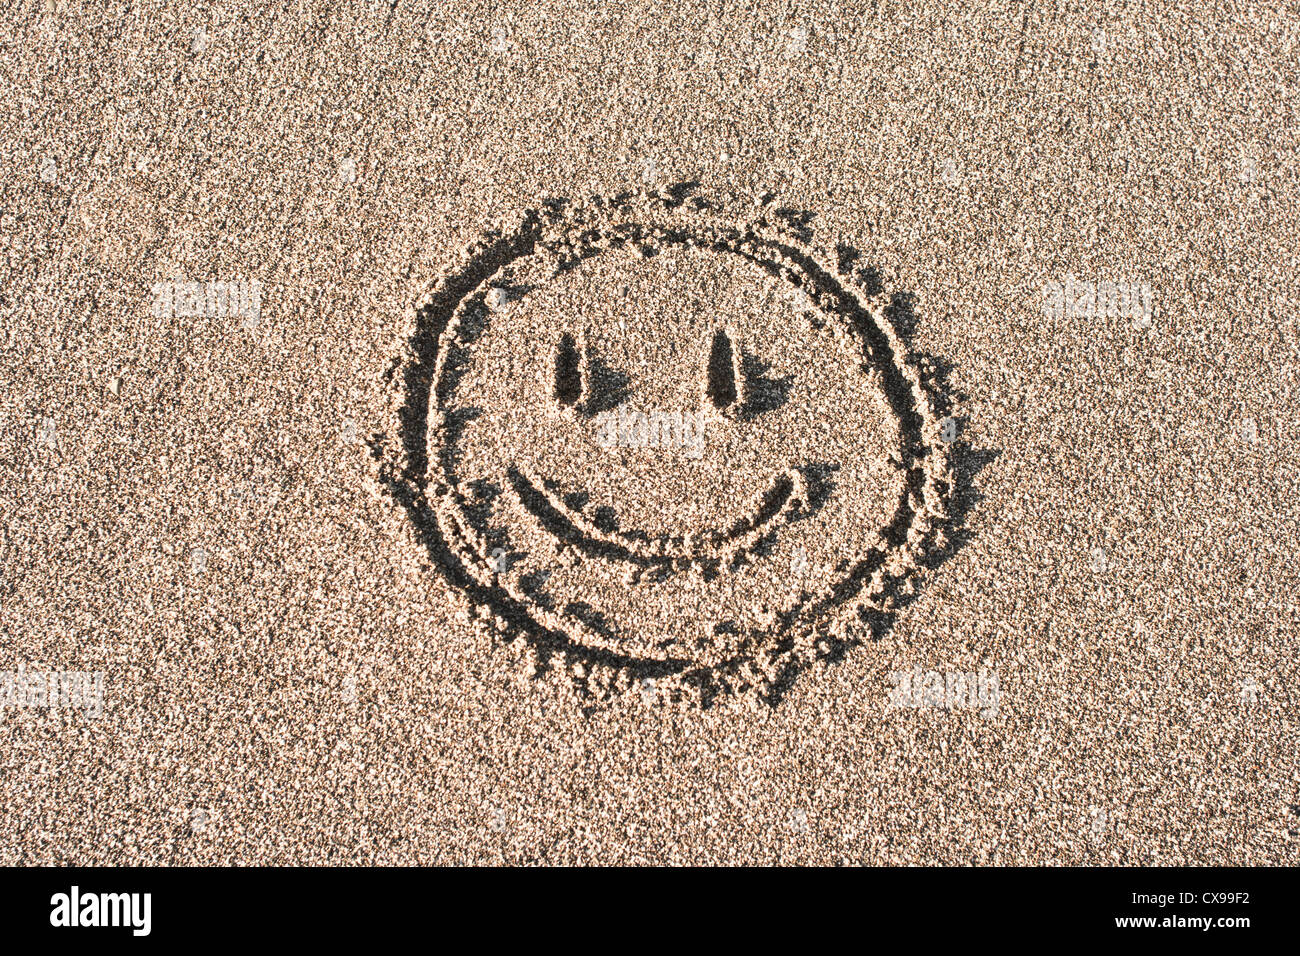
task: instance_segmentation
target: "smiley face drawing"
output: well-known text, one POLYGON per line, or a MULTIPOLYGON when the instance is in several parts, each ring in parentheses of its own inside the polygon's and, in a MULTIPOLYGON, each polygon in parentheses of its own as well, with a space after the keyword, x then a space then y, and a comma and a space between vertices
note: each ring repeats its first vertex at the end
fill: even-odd
POLYGON ((928 559, 944 549, 954 480, 933 396, 890 321, 802 238, 766 216, 735 222, 677 191, 544 206, 470 249, 418 304, 415 332, 396 383, 398 450, 375 446, 381 481, 405 510, 422 546, 487 630, 585 700, 603 700, 633 689, 676 702, 752 697, 774 701, 798 673, 855 645, 857 626, 887 613, 910 594, 928 559))

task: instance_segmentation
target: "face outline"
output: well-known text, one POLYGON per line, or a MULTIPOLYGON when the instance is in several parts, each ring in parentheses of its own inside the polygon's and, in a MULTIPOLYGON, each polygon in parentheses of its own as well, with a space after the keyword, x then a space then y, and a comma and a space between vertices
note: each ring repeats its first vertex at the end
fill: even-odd
MULTIPOLYGON (((385 456, 381 478, 411 517, 422 542, 450 583, 467 596, 477 616, 509 642, 522 635, 540 666, 571 674, 585 697, 608 698, 650 679, 705 701, 730 693, 769 697, 792 673, 853 643, 847 623, 895 603, 922 561, 941 547, 952 485, 947 452, 929 393, 891 325, 798 238, 763 220, 740 225, 706 215, 686 202, 643 195, 576 207, 557 205, 527 214, 518 228, 478 246, 423 299, 404 377, 406 403, 400 415, 404 454, 385 456), (887 463, 897 477, 888 516, 821 588, 793 607, 778 608, 756 625, 718 639, 717 646, 653 655, 611 640, 592 619, 539 599, 535 581, 510 578, 511 550, 482 517, 482 503, 459 471, 467 432, 478 427, 454 399, 468 354, 522 293, 513 293, 501 278, 522 261, 548 257, 557 277, 599 257, 635 253, 643 258, 675 246, 744 263, 763 271, 787 292, 797 312, 808 312, 859 360, 851 371, 877 390, 896 421, 887 463)), ((559 542, 558 552, 627 567, 629 589, 682 574, 706 579, 753 557, 803 511, 826 505, 825 477, 796 460, 750 490, 750 507, 692 535, 665 535, 662 542, 594 520, 569 502, 566 489, 524 462, 503 460, 496 493, 512 501, 517 514, 540 525, 559 542)), ((590 435, 607 426, 614 409, 589 400, 598 376, 585 373, 588 330, 579 329, 564 343, 546 352, 555 369, 548 421, 590 435)), ((742 367, 744 335, 714 327, 696 398, 713 428, 746 428, 749 377, 742 367), (718 382, 718 335, 730 341, 731 386, 718 382)))

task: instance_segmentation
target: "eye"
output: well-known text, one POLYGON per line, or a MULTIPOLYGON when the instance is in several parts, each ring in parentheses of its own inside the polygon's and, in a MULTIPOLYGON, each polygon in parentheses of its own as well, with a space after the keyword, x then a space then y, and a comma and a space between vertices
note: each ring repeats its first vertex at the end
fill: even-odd
POLYGON ((726 412, 742 404, 744 375, 740 366, 741 358, 739 351, 733 347, 731 338, 725 330, 719 329, 713 335, 706 372, 706 396, 716 409, 726 412))
POLYGON ((566 333, 561 337, 553 356, 554 379, 553 384, 553 397, 564 406, 575 407, 583 395, 583 379, 581 355, 572 335, 566 333))
POLYGON ((588 417, 616 408, 630 396, 631 379, 626 373, 607 364, 599 355, 585 333, 577 337, 565 332, 561 337, 552 355, 552 396, 558 403, 588 417))

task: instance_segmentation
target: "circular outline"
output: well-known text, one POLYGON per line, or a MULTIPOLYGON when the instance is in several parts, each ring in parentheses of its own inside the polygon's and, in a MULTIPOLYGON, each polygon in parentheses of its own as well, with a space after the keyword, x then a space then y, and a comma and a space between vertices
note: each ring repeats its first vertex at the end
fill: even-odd
POLYGON ((607 698, 649 678, 670 682, 674 696, 697 694, 705 704, 721 694, 754 692, 770 700, 802 669, 816 660, 838 656, 853 639, 846 618, 886 613, 913 592, 910 582, 927 558, 948 546, 943 527, 950 522, 951 463, 930 392, 891 323, 844 277, 822 264, 803 238, 771 222, 765 214, 743 225, 707 214, 708 204, 671 193, 635 193, 571 204, 558 201, 525 213, 515 229, 493 233, 467 250, 460 266, 445 273, 417 305, 417 323, 405 361, 399 421, 403 449, 392 461, 377 447, 381 481, 409 513, 418 535, 451 585, 465 594, 477 617, 509 643, 522 634, 536 653, 538 670, 547 671, 557 653, 585 697, 607 698), (772 614, 768 630, 750 632, 735 657, 711 666, 688 658, 654 659, 624 655, 571 636, 576 621, 535 604, 517 587, 499 582, 485 566, 486 542, 464 512, 464 501, 451 474, 430 475, 448 447, 442 403, 449 351, 443 343, 458 336, 467 307, 487 308, 481 300, 505 267, 541 251, 555 258, 558 273, 611 248, 637 247, 646 255, 665 242, 740 256, 805 293, 836 334, 852 338, 863 357, 862 369, 884 393, 900 429, 897 464, 907 477, 896 514, 835 584, 792 616, 772 614))

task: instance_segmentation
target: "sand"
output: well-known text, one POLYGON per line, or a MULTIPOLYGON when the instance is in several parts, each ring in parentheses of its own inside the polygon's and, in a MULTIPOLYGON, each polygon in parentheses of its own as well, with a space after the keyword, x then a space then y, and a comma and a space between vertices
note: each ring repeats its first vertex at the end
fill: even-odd
POLYGON ((461 863, 1295 864, 1300 856, 1300 762, 1297 758, 1297 170, 1294 14, 1245 15, 1212 5, 932 10, 906 4, 388 4, 115 8, 55 1, 30 5, 3 34, 0 345, 0 864, 461 863))

